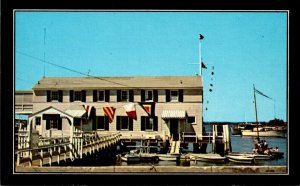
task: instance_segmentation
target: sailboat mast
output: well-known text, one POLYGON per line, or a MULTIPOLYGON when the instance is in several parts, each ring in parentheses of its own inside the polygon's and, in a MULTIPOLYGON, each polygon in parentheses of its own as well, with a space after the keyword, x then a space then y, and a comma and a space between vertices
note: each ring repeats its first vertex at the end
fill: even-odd
POLYGON ((256 101, 255 87, 253 83, 254 95, 254 104, 255 108, 256 120, 257 134, 257 138, 259 142, 259 137, 258 122, 257 108, 256 101))

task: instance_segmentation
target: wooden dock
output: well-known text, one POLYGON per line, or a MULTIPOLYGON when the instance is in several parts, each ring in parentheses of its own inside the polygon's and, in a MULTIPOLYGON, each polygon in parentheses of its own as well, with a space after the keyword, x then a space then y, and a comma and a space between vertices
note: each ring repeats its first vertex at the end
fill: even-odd
POLYGON ((20 144, 19 147, 22 147, 15 151, 16 157, 16 166, 42 166, 47 164, 51 166, 53 163, 57 163, 59 165, 61 161, 67 162, 68 161, 73 161, 76 159, 81 159, 85 156, 91 155, 110 147, 116 144, 120 139, 121 133, 114 133, 106 135, 100 136, 95 132, 88 132, 76 131, 72 137, 54 138, 40 138, 37 146, 30 148, 28 146, 28 140, 20 139, 26 144, 20 144))

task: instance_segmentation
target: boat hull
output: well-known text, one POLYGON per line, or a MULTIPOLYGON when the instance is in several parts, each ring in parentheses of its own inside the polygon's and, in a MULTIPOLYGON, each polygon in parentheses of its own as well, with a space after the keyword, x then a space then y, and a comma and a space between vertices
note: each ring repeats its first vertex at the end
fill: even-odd
MULTIPOLYGON (((259 136, 262 137, 286 137, 286 132, 284 131, 259 131, 259 136)), ((257 136, 257 131, 247 130, 243 130, 241 131, 243 136, 257 136)))
POLYGON ((254 157, 247 156, 231 155, 227 155, 226 157, 229 161, 241 164, 254 164, 255 162, 255 161, 254 157))
POLYGON ((191 160, 196 161, 206 162, 213 163, 225 163, 226 159, 226 157, 223 157, 218 154, 192 154, 190 155, 191 159, 191 160))

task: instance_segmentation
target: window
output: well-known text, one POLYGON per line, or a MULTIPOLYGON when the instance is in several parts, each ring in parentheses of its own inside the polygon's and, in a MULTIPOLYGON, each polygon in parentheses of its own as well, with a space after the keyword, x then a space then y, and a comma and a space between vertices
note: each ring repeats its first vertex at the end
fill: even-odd
POLYGON ((132 90, 117 90, 117 102, 134 102, 134 91, 132 90))
POLYGON ((35 123, 36 125, 40 125, 41 123, 41 117, 36 117, 35 119, 35 123))
POLYGON ((53 129, 62 130, 62 118, 58 118, 56 119, 47 119, 46 122, 46 130, 53 129))
POLYGON ((104 91, 99 91, 99 95, 98 100, 100 101, 104 101, 105 100, 105 96, 104 91))
POLYGON ((141 131, 157 131, 158 124, 157 121, 157 117, 152 118, 144 116, 141 116, 141 131))
POLYGON ((179 90, 166 90, 166 102, 183 102, 183 90, 181 89, 179 90))
POLYGON ((146 101, 152 101, 153 99, 153 91, 149 90, 147 91, 146 92, 146 101))
POLYGON ((171 102, 177 102, 178 100, 178 91, 173 91, 169 92, 171 93, 171 102))
POLYGON ((109 130, 109 120, 107 116, 97 116, 96 119, 96 125, 97 123, 96 127, 96 130, 109 130))
POLYGON ((127 101, 128 97, 127 94, 128 96, 127 91, 121 91, 121 101, 127 101))
POLYGON ((117 130, 131 130, 132 132, 133 128, 133 119, 126 116, 117 116, 117 130))
POLYGON ((188 117, 187 122, 187 123, 192 124, 196 124, 195 116, 190 116, 192 117, 188 117))
POLYGON ((110 91, 108 90, 98 90, 100 91, 96 90, 93 90, 93 102, 98 102, 96 101, 103 102, 109 102, 110 98, 110 91))
POLYGON ((54 100, 58 101, 58 91, 51 91, 51 100, 53 101, 54 100))
POLYGON ((70 102, 77 101, 85 102, 86 100, 86 92, 85 90, 77 91, 70 90, 70 102))
POLYGON ((74 91, 74 101, 81 101, 81 98, 82 94, 81 96, 81 91, 74 91))
POLYGON ((80 126, 81 124, 81 118, 74 118, 74 126, 80 126))
POLYGON ((55 101, 62 102, 63 98, 63 94, 62 90, 54 91, 48 90, 47 93, 47 102, 55 101))

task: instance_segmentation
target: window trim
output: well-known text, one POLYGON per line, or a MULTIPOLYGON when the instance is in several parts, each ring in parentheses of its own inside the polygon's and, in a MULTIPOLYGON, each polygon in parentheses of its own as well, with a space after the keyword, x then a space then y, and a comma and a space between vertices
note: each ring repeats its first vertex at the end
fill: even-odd
POLYGON ((59 100, 59 91, 58 90, 56 91, 50 90, 50 98, 51 102, 58 102, 59 100), (56 96, 57 99, 54 99, 54 97, 53 93, 54 93, 58 94, 56 96))

